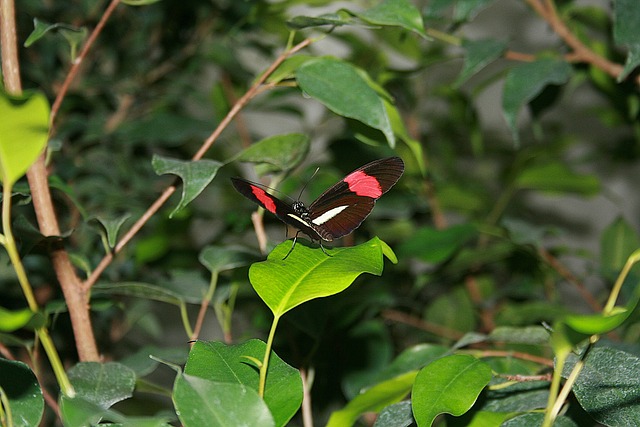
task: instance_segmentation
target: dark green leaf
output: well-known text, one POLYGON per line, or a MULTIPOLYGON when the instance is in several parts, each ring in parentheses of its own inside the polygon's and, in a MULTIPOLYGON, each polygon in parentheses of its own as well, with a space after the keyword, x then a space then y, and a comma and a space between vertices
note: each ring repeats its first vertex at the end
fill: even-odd
POLYGON ((309 151, 310 141, 307 135, 296 133, 287 134, 272 136, 257 142, 246 149, 237 156, 235 160, 246 162, 259 163, 266 163, 271 166, 264 171, 265 173, 287 171, 296 167, 303 161, 309 151))
POLYGON ((288 26, 293 29, 299 29, 322 26, 340 26, 353 24, 355 22, 352 16, 344 11, 340 11, 337 13, 333 13, 323 14, 315 17, 307 16, 297 16, 287 21, 288 26))
MULTIPOLYGON (((11 413, 11 419, 13 427, 30 427, 39 425, 44 411, 44 399, 37 378, 28 366, 22 362, 8 360, 0 357, 0 393, 4 394, 9 402, 11 413)), ((7 408, 3 408, 2 414, 7 416, 7 408)))
POLYGON ((119 231, 122 226, 127 220, 131 215, 129 214, 125 214, 117 218, 102 218, 98 216, 93 218, 100 224, 106 233, 107 241, 109 248, 114 248, 116 244, 119 231))
POLYGON ((299 242, 286 260, 282 260, 289 250, 291 244, 288 240, 277 246, 269 255, 267 261, 254 264, 250 268, 249 277, 253 287, 261 298, 278 317, 295 307, 312 299, 336 294, 347 288, 362 273, 381 275, 383 267, 383 254, 390 250, 385 243, 375 238, 358 246, 337 248, 326 250, 332 256, 327 256, 319 248, 313 249, 299 242))
POLYGON ((531 165, 518 176, 515 183, 522 189, 529 189, 557 193, 563 193, 568 192, 581 194, 587 196, 591 196, 597 194, 600 190, 600 182, 596 175, 580 174, 574 172, 568 167, 566 163, 559 161, 555 161, 547 163, 531 165))
POLYGON ((454 20, 457 22, 465 22, 473 19, 480 11, 488 6, 493 0, 464 0, 462 1, 456 1, 455 5, 454 14, 454 20))
MULTIPOLYGON (((516 416, 501 424, 501 427, 539 427, 542 423, 544 419, 544 414, 540 413, 532 413, 516 416)), ((561 416, 554 421, 553 426, 556 427, 577 427, 577 425, 569 418, 561 416)))
POLYGON ((34 29, 25 41, 23 46, 29 48, 34 43, 41 38, 48 32, 53 31, 58 29, 66 31, 68 33, 75 33, 79 37, 81 42, 86 36, 87 30, 83 27, 77 27, 66 24, 56 23, 52 24, 42 21, 35 17, 33 21, 34 25, 34 29))
POLYGON ((121 364, 126 366, 134 371, 137 377, 141 377, 147 375, 155 370, 159 363, 158 361, 151 358, 150 356, 154 356, 154 358, 176 364, 182 365, 186 362, 188 353, 187 347, 183 345, 178 347, 167 347, 145 346, 131 355, 119 360, 121 364))
POLYGON ((503 54, 507 47, 507 42, 490 39, 473 41, 464 39, 462 46, 465 50, 465 58, 463 68, 453 86, 459 87, 469 78, 497 59, 503 54))
POLYGON ((504 116, 511 130, 515 143, 519 144, 519 137, 516 123, 518 114, 522 107, 534 99, 548 85, 552 84, 559 85, 567 82, 571 76, 572 70, 571 66, 565 61, 552 59, 541 59, 534 62, 520 64, 510 70, 505 80, 502 103, 504 116))
MULTIPOLYGON (((605 425, 614 426, 631 426, 640 425, 640 359, 634 355, 608 347, 596 347, 590 351, 585 364, 573 387, 573 392, 581 405, 595 420, 605 425)), ((572 354, 568 358, 563 375, 567 375, 573 367, 578 357, 572 354)))
POLYGON ((217 246, 208 246, 199 253, 199 261, 211 272, 216 274, 220 272, 237 268, 247 266, 263 258, 260 254, 243 247, 217 246))
POLYGON ((199 427, 203 426, 218 427, 240 426, 244 425, 251 426, 271 427, 276 425, 265 403, 255 390, 244 385, 236 383, 221 383, 185 374, 179 374, 176 379, 173 392, 173 401, 178 415, 182 424, 186 427, 199 427))
POLYGON ((491 368, 486 364, 471 356, 465 355, 453 355, 436 360, 421 370, 416 378, 412 393, 412 405, 415 418, 419 427, 432 425, 433 421, 439 414, 446 413, 456 416, 462 415, 472 407, 480 393, 492 378, 491 368))
POLYGON ((374 427, 408 427, 413 424, 414 420, 410 401, 403 401, 398 403, 388 406, 381 411, 375 421, 374 427))
POLYGON ((211 160, 187 161, 182 161, 154 155, 152 162, 153 167, 158 175, 167 174, 173 174, 179 176, 182 180, 183 184, 182 189, 182 196, 179 204, 170 215, 170 218, 186 206, 201 193, 204 189, 213 179, 216 175, 218 170, 223 164, 219 162, 211 160))
POLYGON ((637 1, 633 0, 617 0, 613 3, 614 7, 614 39, 617 45, 627 47, 629 50, 624 69, 618 77, 619 82, 625 79, 640 63, 640 37, 638 34, 638 28, 640 28, 640 12, 637 1))
POLYGON ((608 276, 614 277, 620 272, 627 261, 627 258, 631 255, 633 251, 640 247, 640 239, 635 229, 622 217, 617 217, 603 232, 601 238, 600 250, 601 258, 601 267, 608 276))
POLYGON ((383 100, 378 94, 367 82, 363 77, 364 71, 356 69, 353 65, 332 57, 323 57, 307 62, 296 71, 296 79, 301 89, 310 96, 318 100, 336 114, 357 120, 371 127, 382 131, 390 145, 394 147, 395 139, 383 100))
POLYGON ((425 227, 415 230, 412 236, 403 243, 398 250, 402 257, 416 257, 425 261, 435 263, 441 262, 449 258, 472 238, 476 235, 476 230, 474 226, 470 224, 462 224, 449 227, 443 230, 439 230, 431 227, 425 227))
MULTIPOLYGON (((249 362, 248 356, 262 361, 266 347, 265 342, 253 339, 242 344, 229 346, 219 342, 197 342, 191 350, 184 373, 206 379, 217 384, 231 384, 245 387, 257 393, 259 379, 258 370, 249 362)), ((299 371, 284 362, 272 351, 270 356, 265 390, 264 401, 271 412, 276 426, 284 426, 298 410, 302 401, 303 391, 299 371)))

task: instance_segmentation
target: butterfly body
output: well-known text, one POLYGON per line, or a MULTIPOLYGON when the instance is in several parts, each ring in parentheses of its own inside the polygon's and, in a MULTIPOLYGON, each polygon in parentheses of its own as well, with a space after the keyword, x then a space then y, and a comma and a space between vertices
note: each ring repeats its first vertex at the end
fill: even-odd
POLYGON ((374 161, 357 169, 332 186, 307 207, 300 200, 289 204, 266 192, 263 188, 256 184, 240 178, 232 178, 232 182, 237 191, 275 215, 282 221, 298 229, 314 240, 331 242, 350 233, 361 225, 365 218, 371 213, 376 201, 394 185, 402 175, 404 170, 404 163, 398 156, 374 161))

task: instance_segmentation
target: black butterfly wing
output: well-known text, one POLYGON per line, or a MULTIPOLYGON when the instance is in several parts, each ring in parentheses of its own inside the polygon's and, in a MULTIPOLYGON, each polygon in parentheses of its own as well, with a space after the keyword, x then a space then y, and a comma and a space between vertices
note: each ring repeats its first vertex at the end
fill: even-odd
POLYGON ((316 232, 326 240, 330 240, 341 237, 350 233, 360 225, 373 209, 376 200, 389 190, 397 182, 404 172, 404 163, 398 156, 374 161, 363 166, 350 173, 342 180, 327 190, 309 206, 310 221, 316 232))
POLYGON ((313 227, 294 210, 292 206, 284 202, 272 195, 268 193, 261 187, 249 181, 239 178, 230 178, 235 189, 250 200, 257 204, 278 217, 282 221, 299 229, 308 235, 313 239, 319 239, 319 236, 313 227))

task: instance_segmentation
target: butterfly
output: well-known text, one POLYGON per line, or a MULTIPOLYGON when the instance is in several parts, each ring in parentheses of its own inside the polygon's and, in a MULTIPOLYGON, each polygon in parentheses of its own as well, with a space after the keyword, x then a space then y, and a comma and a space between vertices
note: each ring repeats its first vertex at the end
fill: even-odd
POLYGON ((299 200, 292 203, 285 202, 266 192, 261 186, 241 178, 231 178, 233 186, 240 193, 273 214, 283 222, 298 229, 292 247, 284 258, 288 257, 296 243, 297 237, 300 232, 307 234, 313 241, 319 241, 322 249, 325 253, 322 241, 329 242, 349 234, 358 227, 371 212, 377 200, 398 182, 404 171, 404 163, 400 157, 391 157, 373 161, 353 171, 340 181, 329 188, 307 207, 299 200))

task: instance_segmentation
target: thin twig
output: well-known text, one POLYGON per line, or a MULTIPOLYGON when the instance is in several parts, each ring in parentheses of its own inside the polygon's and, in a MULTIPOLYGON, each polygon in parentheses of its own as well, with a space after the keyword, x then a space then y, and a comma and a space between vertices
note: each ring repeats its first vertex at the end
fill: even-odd
POLYGON ((54 126, 53 125, 61 104, 67 93, 71 84, 79 72, 81 66, 88 53, 91 48, 118 4, 119 4, 120 0, 112 0, 111 2, 103 14, 100 20, 88 38, 80 53, 74 62, 61 87, 51 108, 50 121, 50 131, 53 135, 54 126))
POLYGON ((438 336, 446 338, 455 341, 463 337, 464 333, 443 326, 427 322, 414 316, 395 310, 384 310, 382 313, 382 317, 387 320, 406 324, 428 332, 438 336))

